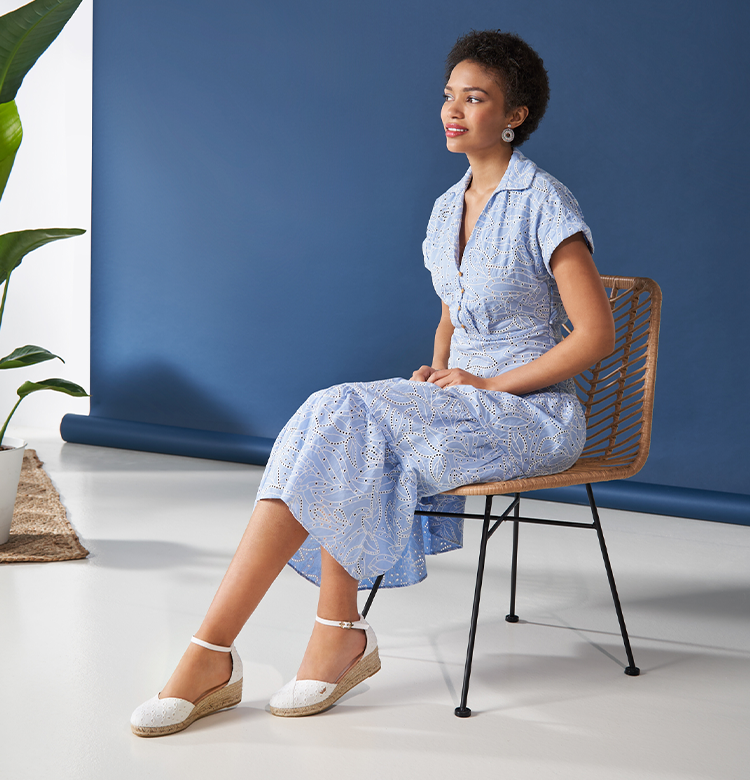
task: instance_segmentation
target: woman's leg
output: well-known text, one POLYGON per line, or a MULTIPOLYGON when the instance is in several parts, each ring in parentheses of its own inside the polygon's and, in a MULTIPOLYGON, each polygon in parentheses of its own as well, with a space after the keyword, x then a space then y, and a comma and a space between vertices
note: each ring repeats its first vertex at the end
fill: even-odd
MULTIPOLYGON (((277 499, 266 499, 258 502, 230 565, 196 636, 212 644, 230 646, 283 567, 305 540, 307 533, 294 517, 284 502, 277 499)), ((334 682, 364 650, 366 642, 363 630, 342 630, 316 623, 298 674, 298 679, 313 679, 334 682)), ((231 660, 227 654, 214 652, 190 642, 177 668, 160 694, 160 698, 175 697, 193 701, 225 684, 231 675, 231 660)), ((323 618, 346 621, 358 620, 357 599, 358 581, 350 576, 329 554, 322 550, 320 591, 318 613, 323 618)))
MULTIPOLYGON (((358 656, 364 652, 366 644, 365 632, 361 630, 344 630, 315 622, 310 640, 297 675, 298 680, 312 679, 327 682, 336 682, 358 656)), ((324 619, 340 621, 357 621, 359 617, 357 602, 358 581, 349 575, 325 550, 321 549, 321 582, 317 614, 324 619)))
MULTIPOLYGON (((307 531, 299 524, 283 501, 276 499, 267 499, 257 503, 237 550, 196 636, 212 644, 230 646, 283 567, 301 545, 307 536, 307 531)), ((176 670, 160 694, 160 698, 175 697, 194 702, 204 694, 225 684, 231 675, 231 660, 228 654, 215 652, 190 643, 176 670)))

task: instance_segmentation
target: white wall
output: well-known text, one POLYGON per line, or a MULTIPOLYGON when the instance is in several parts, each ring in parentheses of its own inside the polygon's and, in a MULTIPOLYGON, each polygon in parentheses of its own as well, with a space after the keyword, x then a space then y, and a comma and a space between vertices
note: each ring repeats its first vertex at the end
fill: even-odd
MULTIPOLYGON (((27 75, 16 98, 25 135, 0 204, 0 233, 41 227, 80 227, 90 231, 91 183, 91 108, 93 0, 84 0, 64 29, 27 75)), ((55 242, 30 253, 12 276, 0 338, 0 355, 6 355, 17 347, 29 344, 42 346, 66 359, 65 365, 56 360, 28 368, 0 371, 0 415, 3 421, 17 399, 15 389, 25 381, 62 376, 89 389, 90 257, 90 233, 83 236, 55 242)), ((88 414, 89 401, 45 390, 25 399, 13 418, 12 427, 59 428, 59 421, 66 412, 88 414)), ((0 0, 0 15, 24 4, 17 0, 0 0)))

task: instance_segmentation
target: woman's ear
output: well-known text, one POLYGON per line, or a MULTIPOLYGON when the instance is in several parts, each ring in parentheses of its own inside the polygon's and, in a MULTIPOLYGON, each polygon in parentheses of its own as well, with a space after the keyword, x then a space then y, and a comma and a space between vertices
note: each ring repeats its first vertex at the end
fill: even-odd
POLYGON ((514 129, 523 123, 529 114, 529 109, 525 106, 519 106, 508 114, 507 121, 514 129))

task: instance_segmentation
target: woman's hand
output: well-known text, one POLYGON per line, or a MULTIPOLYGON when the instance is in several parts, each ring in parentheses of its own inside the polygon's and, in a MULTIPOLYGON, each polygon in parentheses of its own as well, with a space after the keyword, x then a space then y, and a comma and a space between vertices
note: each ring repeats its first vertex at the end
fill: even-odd
POLYGON ((416 381, 425 382, 438 370, 430 366, 423 365, 411 375, 410 381, 416 381))
POLYGON ((433 370, 429 377, 425 381, 432 383, 442 388, 459 385, 469 385, 481 389, 488 389, 488 383, 486 379, 474 375, 468 372, 458 368, 433 370))
POLYGON ((458 385, 470 385, 482 389, 490 389, 487 380, 476 376, 468 372, 458 368, 450 369, 436 369, 430 366, 424 365, 412 374, 411 381, 430 382, 442 388, 458 385))

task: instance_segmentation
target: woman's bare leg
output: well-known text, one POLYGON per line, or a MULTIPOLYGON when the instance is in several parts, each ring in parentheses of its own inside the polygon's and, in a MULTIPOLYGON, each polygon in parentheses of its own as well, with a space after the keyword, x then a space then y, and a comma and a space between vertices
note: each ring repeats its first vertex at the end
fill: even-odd
MULTIPOLYGON (((310 679, 328 682, 336 682, 358 656, 364 652, 366 641, 364 631, 328 626, 315 622, 310 640, 297 676, 301 680, 310 679)), ((325 550, 321 550, 321 583, 317 613, 321 618, 339 621, 355 621, 359 619, 357 604, 358 581, 350 576, 325 550)))
MULTIPOLYGON (((297 521, 283 501, 276 499, 266 499, 257 503, 237 550, 196 636, 212 644, 230 646, 283 567, 305 540, 307 532, 297 521)), ((160 698, 177 697, 194 702, 204 694, 225 684, 231 675, 231 660, 228 654, 215 652, 190 643, 176 670, 160 694, 160 698)))
MULTIPOLYGON (((258 502, 230 565, 196 636, 212 644, 230 646, 283 567, 305 540, 307 533, 294 517, 284 502, 275 498, 258 502)), ((365 649, 366 639, 362 630, 346 630, 314 623, 313 631, 297 679, 312 679, 334 682, 365 649)), ((175 697, 194 702, 207 693, 224 685, 231 675, 231 660, 228 654, 218 653, 190 643, 177 668, 160 694, 160 698, 175 697)), ((358 619, 357 600, 358 581, 350 576, 329 554, 322 550, 320 594, 317 611, 321 618, 354 622, 358 619)))

